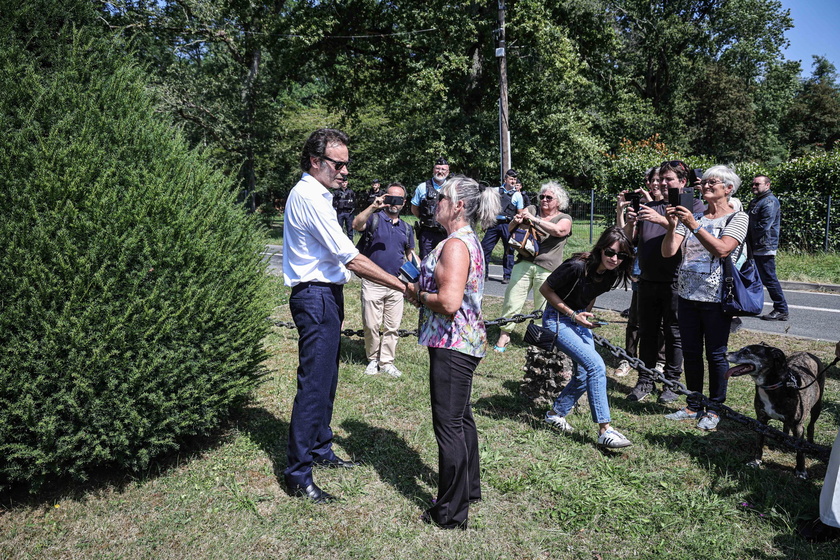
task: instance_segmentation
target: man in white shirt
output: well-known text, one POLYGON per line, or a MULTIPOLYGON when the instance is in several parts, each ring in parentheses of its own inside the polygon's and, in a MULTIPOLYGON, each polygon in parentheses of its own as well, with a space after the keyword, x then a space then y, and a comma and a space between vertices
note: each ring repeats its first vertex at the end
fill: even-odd
POLYGON ((288 465, 283 474, 289 494, 307 498, 316 503, 334 501, 335 497, 317 486, 312 479, 312 464, 329 467, 355 467, 356 463, 337 458, 332 449, 332 432, 330 425, 338 377, 340 330, 344 315, 343 285, 349 280, 351 273, 404 293, 407 287, 394 276, 384 271, 359 252, 340 228, 332 203, 331 189, 339 188, 349 174, 348 138, 343 132, 333 129, 319 129, 311 135, 304 146, 301 158, 302 177, 289 194, 285 209, 283 255, 283 272, 285 284, 293 288, 288 305, 299 334, 299 365, 297 371, 298 390, 294 402, 289 428, 288 465))

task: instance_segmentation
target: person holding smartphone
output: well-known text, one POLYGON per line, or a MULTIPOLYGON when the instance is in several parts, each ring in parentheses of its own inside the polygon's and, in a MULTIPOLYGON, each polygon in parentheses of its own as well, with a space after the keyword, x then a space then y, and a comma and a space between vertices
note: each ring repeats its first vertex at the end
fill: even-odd
POLYGON ((598 326, 591 311, 598 296, 621 284, 626 286, 630 279, 633 261, 632 244, 623 230, 615 226, 604 231, 590 252, 576 254, 556 268, 541 287, 540 291, 547 303, 542 325, 555 333, 557 347, 576 363, 574 374, 555 401, 552 409, 546 413, 545 421, 567 434, 574 430, 565 418, 582 394, 587 392, 592 420, 598 424, 598 445, 610 449, 618 449, 633 445, 626 437, 610 426, 611 417, 606 391, 606 365, 595 347, 592 329, 598 326))
MULTIPOLYGON (((385 192, 373 200, 372 204, 357 215, 353 222, 353 229, 362 233, 362 239, 357 247, 360 252, 388 273, 398 277, 402 264, 414 259, 414 229, 399 217, 406 200, 406 190, 401 183, 391 183, 385 192)), ((365 347, 368 363, 364 371, 365 375, 375 375, 381 371, 393 377, 399 377, 403 374, 395 365, 395 354, 404 306, 403 293, 362 278, 361 297, 365 347)))

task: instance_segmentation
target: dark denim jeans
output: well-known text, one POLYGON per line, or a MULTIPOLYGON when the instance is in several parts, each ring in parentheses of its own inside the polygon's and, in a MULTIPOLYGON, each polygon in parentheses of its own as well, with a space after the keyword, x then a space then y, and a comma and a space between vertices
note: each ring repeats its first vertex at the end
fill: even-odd
POLYGON ((481 243, 484 254, 486 266, 485 279, 489 271, 489 265, 492 252, 500 238, 504 246, 503 264, 503 278, 510 278, 512 269, 514 264, 514 257, 508 243, 510 235, 507 223, 500 223, 487 229, 481 243))
POLYGON ((773 303, 774 310, 783 313, 788 313, 788 306, 776 274, 775 255, 760 256, 756 255, 754 259, 759 276, 773 303))
POLYGON ((714 402, 725 403, 727 386, 726 374, 730 366, 726 358, 728 340, 730 332, 731 317, 722 313, 720 303, 693 301, 679 298, 678 313, 679 330, 681 335, 686 385, 690 391, 703 392, 704 378, 703 350, 705 344, 705 357, 709 364, 709 392, 707 396, 714 402))

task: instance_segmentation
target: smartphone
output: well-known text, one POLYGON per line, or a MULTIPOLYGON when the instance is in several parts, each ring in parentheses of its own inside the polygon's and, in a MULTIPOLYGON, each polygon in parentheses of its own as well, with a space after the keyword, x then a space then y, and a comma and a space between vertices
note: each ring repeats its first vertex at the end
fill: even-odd
MULTIPOLYGON (((407 283, 415 283, 418 281, 420 272, 418 268, 410 261, 406 261, 400 268, 400 279, 407 283)), ((396 198, 402 198, 401 196, 396 198)))
POLYGON ((674 206, 682 206, 693 212, 694 200, 694 188, 690 187, 685 187, 681 193, 679 188, 668 188, 668 195, 669 205, 674 206))
POLYGON ((404 202, 404 197, 398 196, 386 195, 384 198, 384 204, 388 206, 401 206, 404 202))
POLYGON ((600 320, 600 319, 593 318, 589 318, 589 322, 595 326, 605 326, 609 324, 608 322, 600 320))
POLYGON ((626 193, 625 196, 626 200, 630 201, 634 212, 638 213, 640 209, 640 205, 641 195, 635 191, 630 193, 626 193))

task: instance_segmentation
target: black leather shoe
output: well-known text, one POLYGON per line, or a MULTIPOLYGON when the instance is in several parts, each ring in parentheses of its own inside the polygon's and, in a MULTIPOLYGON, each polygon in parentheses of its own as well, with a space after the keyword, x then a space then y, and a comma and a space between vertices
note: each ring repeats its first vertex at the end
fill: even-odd
POLYGON ((295 497, 304 497, 317 504, 333 502, 339 499, 335 496, 330 494, 318 487, 314 482, 305 487, 298 485, 290 485, 288 489, 290 494, 295 497))
POLYGON ((331 468, 353 468, 360 465, 362 463, 346 460, 335 457, 330 460, 317 460, 313 462, 313 464, 320 467, 331 468))
POLYGON ((788 321, 789 316, 788 313, 784 313, 777 310, 774 310, 768 314, 759 317, 763 320, 772 321, 788 321))

